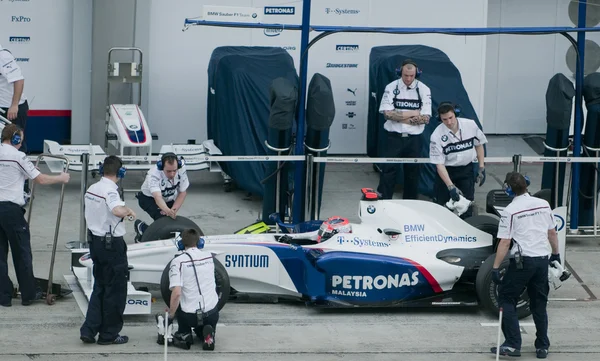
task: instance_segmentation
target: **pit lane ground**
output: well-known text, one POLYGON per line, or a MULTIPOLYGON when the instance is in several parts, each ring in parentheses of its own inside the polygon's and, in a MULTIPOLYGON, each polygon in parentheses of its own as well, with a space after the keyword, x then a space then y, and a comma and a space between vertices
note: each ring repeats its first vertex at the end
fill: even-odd
MULTIPOLYGON (((307 361, 328 360, 447 360, 494 360, 489 348, 495 345, 497 336, 497 319, 478 309, 466 308, 354 310, 328 310, 307 308, 301 303, 284 300, 242 298, 228 303, 222 311, 217 335, 217 349, 208 356, 213 360, 307 361)), ((163 348, 156 343, 156 327, 153 316, 126 316, 122 334, 130 336, 129 344, 117 346, 84 345, 79 339, 79 328, 84 319, 85 302, 81 302, 82 296, 74 286, 74 293, 49 307, 42 300, 29 307, 22 306, 19 299, 14 299, 12 308, 0 307, 0 361, 46 360, 50 361, 109 360, 163 360, 163 348)), ((600 251, 600 240, 590 238, 574 239, 568 238, 566 258, 573 275, 559 290, 552 292, 548 308, 550 322, 551 360, 600 360, 600 303, 595 299, 600 293, 600 276, 596 270, 600 251)), ((207 172, 192 173, 192 189, 180 214, 196 221, 207 234, 230 233, 256 220, 262 207, 259 198, 246 196, 243 191, 223 192, 221 176, 207 172)), ((362 186, 377 187, 378 177, 369 164, 328 164, 327 169, 321 218, 339 214, 357 222, 357 204, 362 186)), ((37 277, 47 278, 60 190, 59 186, 44 186, 37 189, 31 224, 34 269, 37 277)), ((78 239, 79 229, 80 174, 72 172, 72 180, 66 189, 54 280, 67 286, 65 275, 69 276, 70 254, 64 243, 78 239)), ((490 137, 489 156, 507 156, 507 152, 536 156, 520 138, 490 137)), ((500 182, 511 166, 487 165, 487 183, 475 192, 480 214, 485 212, 485 196, 489 190, 500 188, 500 182)), ((533 319, 522 320, 523 339, 522 360, 535 359, 533 319)), ((195 360, 204 352, 197 344, 187 351, 169 347, 169 360, 195 360)), ((531 192, 540 190, 542 166, 525 164, 521 169, 532 178, 531 192)), ((139 187, 143 179, 143 174, 128 173, 126 188, 139 187)), ((149 287, 157 301, 153 305, 153 313, 164 312, 164 306, 157 287, 149 287)), ((126 193, 126 201, 142 219, 149 219, 139 208, 132 193, 126 193)), ((132 223, 128 223, 127 243, 133 243, 132 223)), ((13 266, 9 256, 9 273, 15 282, 13 266)))

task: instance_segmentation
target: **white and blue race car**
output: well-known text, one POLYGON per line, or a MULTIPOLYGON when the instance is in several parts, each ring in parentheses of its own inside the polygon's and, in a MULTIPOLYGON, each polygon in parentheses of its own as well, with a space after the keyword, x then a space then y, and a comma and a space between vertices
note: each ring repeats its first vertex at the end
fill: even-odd
MULTIPOLYGON (((350 223, 344 218, 334 217, 324 222, 307 222, 308 232, 293 233, 303 227, 288 226, 286 233, 239 234, 204 236, 204 249, 210 251, 215 257, 217 284, 221 309, 232 294, 257 294, 297 298, 315 306, 344 307, 445 306, 480 306, 494 313, 498 311, 497 286, 491 281, 491 271, 495 255, 496 239, 499 217, 490 214, 475 216, 463 220, 447 208, 431 202, 416 200, 381 200, 371 189, 363 189, 358 211, 361 223, 350 223)), ((189 227, 200 228, 188 219, 181 217, 174 221, 166 217, 154 222, 145 233, 146 241, 129 246, 130 283, 160 284, 163 299, 168 305, 170 298, 168 283, 168 266, 176 251, 176 238, 163 235, 189 227)), ((92 266, 86 249, 79 249, 74 259, 73 270, 81 285, 89 285, 90 272, 81 271, 92 266)), ((133 308, 144 306, 144 301, 135 298, 141 293, 131 288, 126 313, 136 313, 133 308)), ((524 292, 518 307, 519 317, 530 315, 528 294, 524 292)), ((565 231, 564 226, 559 231, 561 254, 564 255, 565 231)), ((560 207, 554 211, 557 218, 565 220, 566 207, 560 207)), ((561 281, 549 280, 557 287, 561 281)), ((507 258, 501 268, 507 268, 507 258)))

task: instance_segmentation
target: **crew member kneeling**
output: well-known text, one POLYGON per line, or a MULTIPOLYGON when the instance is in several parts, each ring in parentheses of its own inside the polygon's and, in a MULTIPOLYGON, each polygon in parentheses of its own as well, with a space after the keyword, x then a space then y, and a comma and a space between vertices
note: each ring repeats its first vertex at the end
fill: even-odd
MULTIPOLYGON (((443 101, 438 108, 439 117, 443 124, 438 125, 430 137, 430 162, 436 165, 438 175, 434 184, 434 193, 437 204, 444 205, 450 200, 459 201, 459 193, 470 200, 474 200, 474 190, 476 181, 482 186, 485 181, 484 154, 483 144, 487 143, 487 138, 474 121, 470 119, 458 117, 456 107, 451 103, 443 101), (479 164, 479 171, 476 180, 473 170, 473 162, 476 158, 479 164)), ((469 218, 472 214, 472 209, 462 214, 461 218, 469 218)))
POLYGON ((96 334, 98 334, 98 345, 123 344, 128 342, 128 337, 119 335, 123 325, 123 314, 126 306, 127 292, 127 275, 128 271, 127 246, 123 238, 126 232, 123 222, 125 217, 136 217, 135 213, 122 201, 118 192, 117 178, 123 178, 125 174, 120 158, 113 156, 108 156, 104 160, 100 170, 102 177, 98 182, 90 186, 85 194, 85 217, 88 228, 88 236, 90 256, 93 262, 94 287, 89 302, 85 321, 80 330, 80 339, 85 343, 94 343, 96 334))
MULTIPOLYGON (((157 163, 156 166, 148 170, 144 183, 142 184, 141 191, 137 193, 138 203, 141 208, 154 220, 167 216, 175 219, 178 211, 183 204, 187 194, 187 190, 190 185, 185 165, 183 160, 173 153, 165 153, 157 163)), ((146 223, 140 220, 136 220, 134 227, 136 234, 135 240, 137 243, 148 226, 146 223)))
POLYGON ((188 229, 181 233, 181 243, 177 245, 183 252, 175 257, 171 262, 169 274, 170 288, 172 292, 170 301, 169 314, 170 319, 177 317, 178 325, 178 330, 173 336, 174 345, 188 350, 193 342, 191 331, 193 327, 196 334, 202 341, 204 350, 215 350, 215 335, 219 314, 217 306, 218 302, 218 296, 216 291, 215 268, 212 253, 201 250, 204 243, 196 229, 188 229))
MULTIPOLYGON (((525 287, 530 300, 530 307, 536 329, 535 349, 538 358, 546 358, 550 344, 547 334, 548 329, 547 304, 549 291, 548 270, 549 262, 560 261, 558 240, 553 213, 548 202, 540 198, 530 196, 527 192, 527 180, 520 173, 512 172, 507 175, 504 188, 507 194, 514 197, 511 203, 503 210, 497 237, 500 239, 491 277, 498 286, 499 307, 503 308, 502 329, 505 339, 499 350, 500 355, 511 356, 519 356, 522 343, 516 305, 525 287), (500 276, 499 268, 510 248, 510 262, 504 277, 500 276), (549 253, 549 242, 552 254, 548 259, 549 253)), ((497 349, 493 347, 490 352, 496 353, 497 349)))

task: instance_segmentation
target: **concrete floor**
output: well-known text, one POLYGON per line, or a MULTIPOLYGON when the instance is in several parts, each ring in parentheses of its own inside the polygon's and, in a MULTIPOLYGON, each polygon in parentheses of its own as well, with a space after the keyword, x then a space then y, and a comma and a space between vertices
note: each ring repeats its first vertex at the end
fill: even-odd
MULTIPOLYGON (((214 360, 363 360, 367 358, 373 361, 396 359, 427 360, 493 360, 488 348, 495 345, 497 334, 496 319, 477 309, 404 309, 371 311, 355 310, 315 310, 290 301, 262 302, 251 300, 244 302, 230 302, 221 312, 216 351, 209 356, 214 360)), ((74 296, 69 296, 50 307, 42 301, 25 308, 16 298, 11 308, 0 308, 0 361, 48 360, 75 361, 84 358, 94 360, 163 360, 163 348, 156 343, 156 327, 152 316, 126 316, 122 334, 130 336, 129 344, 118 346, 83 345, 79 338, 79 327, 85 319, 74 296)), ((549 307, 551 349, 550 360, 600 360, 600 305, 595 298, 600 292, 600 280, 596 265, 600 254, 599 239, 568 239, 566 258, 574 275, 559 290, 552 292, 549 307)), ((196 221, 206 234, 229 233, 255 221, 262 207, 259 199, 247 197, 244 191, 223 192, 221 175, 204 171, 192 174, 192 189, 180 214, 196 221)), ((353 222, 358 221, 356 209, 361 187, 377 187, 378 177, 369 164, 329 164, 327 169, 321 218, 336 215, 348 216, 353 222)), ((60 186, 44 186, 37 189, 31 223, 32 243, 35 273, 37 277, 47 278, 55 226, 60 186)), ((81 200, 79 174, 73 173, 71 182, 66 187, 54 277, 55 282, 66 284, 64 275, 69 275, 70 253, 63 245, 78 238, 81 200)), ((489 156, 537 155, 519 138, 490 138, 489 156)), ((508 165, 488 165, 488 179, 485 185, 477 190, 476 199, 480 214, 484 212, 486 192, 500 187, 500 181, 512 167, 508 165)), ((535 359, 533 343, 535 333, 532 318, 522 320, 523 336, 523 360, 535 359)), ((202 351, 197 345, 190 351, 168 348, 172 359, 195 360, 202 351)), ((541 165, 524 165, 523 169, 532 179, 531 192, 540 189, 541 165)), ((164 305, 156 288, 150 288, 157 300, 153 305, 153 313, 164 312, 164 305)), ((142 175, 128 174, 127 188, 141 185, 142 175)), ((138 207, 130 192, 125 201, 144 219, 148 218, 138 207)), ((127 242, 133 243, 133 230, 129 224, 127 242)), ((14 271, 10 262, 10 274, 14 281, 14 271)))

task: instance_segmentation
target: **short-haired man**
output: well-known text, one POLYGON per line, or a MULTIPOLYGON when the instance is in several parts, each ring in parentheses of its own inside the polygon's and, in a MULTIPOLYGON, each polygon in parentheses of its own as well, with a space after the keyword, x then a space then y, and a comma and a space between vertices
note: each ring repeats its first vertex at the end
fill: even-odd
POLYGON ((201 250, 204 244, 198 231, 194 229, 187 229, 181 233, 181 241, 185 250, 171 261, 169 275, 170 288, 172 292, 170 301, 169 314, 170 320, 177 316, 178 330, 173 336, 173 344, 188 350, 193 343, 192 328, 202 341, 204 350, 215 350, 215 335, 219 314, 217 305, 219 300, 216 290, 215 269, 212 253, 201 250), (202 325, 198 324, 198 312, 202 312, 202 325))
MULTIPOLYGON (((451 199, 458 202, 460 194, 472 201, 474 200, 475 184, 476 180, 481 187, 485 181, 484 152, 483 145, 488 142, 486 137, 474 120, 456 116, 457 108, 454 104, 447 102, 442 102, 437 111, 442 122, 432 133, 430 137, 430 162, 436 165, 437 175, 434 185, 434 192, 437 204, 444 205, 451 199), (474 160, 478 160, 479 170, 475 178, 473 164, 474 160)), ((472 216, 472 207, 460 216, 464 219, 472 216)))
POLYGON ((94 287, 90 299, 85 321, 80 329, 80 339, 85 343, 94 343, 96 334, 98 334, 98 345, 124 344, 128 342, 128 337, 119 334, 123 326, 123 315, 126 307, 127 295, 127 279, 128 271, 127 246, 123 238, 126 232, 123 221, 126 217, 136 218, 135 213, 121 200, 118 190, 117 180, 124 177, 125 173, 121 159, 116 156, 109 156, 104 159, 102 166, 102 178, 90 186, 84 196, 85 206, 85 217, 87 224, 90 256, 93 262, 94 287))
MULTIPOLYGON (((154 220, 167 216, 175 219, 178 211, 183 204, 187 194, 187 190, 190 184, 187 174, 186 167, 183 160, 173 153, 169 152, 164 154, 156 165, 148 170, 144 183, 142 184, 141 191, 136 194, 139 206, 154 220)), ((137 243, 148 226, 146 223, 140 220, 136 220, 134 228, 136 232, 135 240, 137 243)))
MULTIPOLYGON (((409 158, 418 158, 421 154, 422 139, 421 135, 431 116, 431 89, 416 78, 420 72, 416 64, 411 60, 406 59, 402 64, 399 70, 400 79, 394 81, 386 86, 381 102, 379 110, 386 120, 383 127, 387 132, 386 149, 383 156, 390 158, 404 157, 409 158)), ((404 178, 403 199, 418 199, 421 164, 403 164, 404 178)), ((392 199, 396 182, 396 175, 400 165, 396 163, 385 163, 382 168, 378 190, 383 199, 392 199)))
POLYGON ((7 307, 12 306, 13 284, 9 277, 7 259, 10 245, 16 274, 21 294, 21 301, 23 305, 28 306, 34 301, 42 297, 42 291, 37 288, 33 270, 32 257, 29 226, 24 218, 26 201, 23 192, 24 183, 26 179, 32 179, 39 184, 48 184, 67 183, 71 177, 68 173, 52 176, 41 173, 20 149, 24 138, 23 130, 15 124, 9 124, 1 131, 0 158, 0 305, 7 307))
MULTIPOLYGON (((12 53, 8 49, 4 49, 0 44, 0 107, 8 120, 17 125, 24 131, 26 130, 27 117, 29 106, 24 91, 24 78, 21 69, 12 53)), ((27 153, 26 143, 22 143, 21 152, 27 153)))
MULTIPOLYGON (((549 291, 548 272, 548 265, 554 261, 560 262, 558 239, 553 212, 548 202, 540 198, 530 196, 527 191, 527 181, 524 176, 516 172, 509 172, 506 177, 504 187, 506 193, 514 198, 502 212, 497 236, 500 240, 497 249, 491 277, 498 286, 499 307, 503 308, 502 330, 506 341, 500 346, 499 355, 520 357, 521 337, 516 307, 520 296, 526 287, 530 302, 530 307, 536 329, 535 347, 537 358, 546 358, 550 344, 547 334, 548 328, 547 304, 549 291), (510 249, 510 262, 505 275, 501 278, 499 268, 510 249)), ((490 352, 497 353, 497 348, 493 347, 490 352)))

